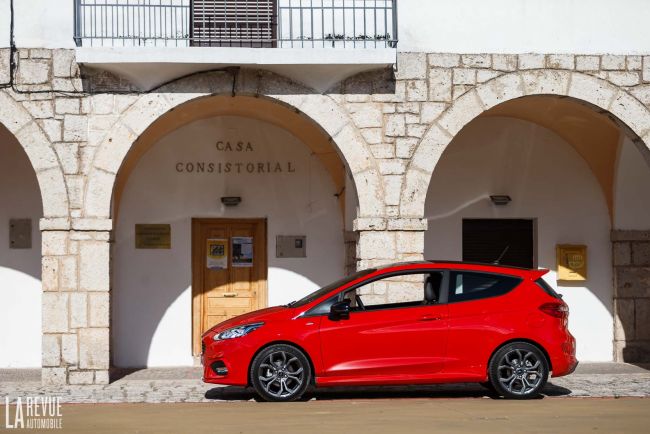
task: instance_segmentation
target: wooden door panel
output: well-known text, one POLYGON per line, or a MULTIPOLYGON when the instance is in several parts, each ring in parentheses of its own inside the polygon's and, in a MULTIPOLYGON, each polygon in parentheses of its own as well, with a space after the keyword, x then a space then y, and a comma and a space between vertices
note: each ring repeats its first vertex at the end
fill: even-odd
POLYGON ((230 318, 255 310, 266 305, 266 224, 264 220, 193 219, 192 233, 193 307, 193 351, 196 356, 200 350, 200 336, 211 327, 230 318), (225 239, 228 243, 228 267, 222 270, 208 269, 206 257, 207 251, 207 238, 225 239), (253 266, 234 267, 232 237, 253 237, 253 266))

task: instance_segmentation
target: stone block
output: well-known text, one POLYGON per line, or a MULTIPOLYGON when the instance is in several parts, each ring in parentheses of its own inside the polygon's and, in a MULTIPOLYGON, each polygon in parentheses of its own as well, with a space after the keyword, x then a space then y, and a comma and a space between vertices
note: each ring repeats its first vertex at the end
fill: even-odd
POLYGON ((57 49, 53 51, 53 73, 55 77, 72 77, 77 75, 78 69, 75 59, 75 51, 70 49, 57 49))
POLYGON ((67 372, 66 368, 62 368, 44 367, 41 371, 41 381, 43 385, 48 386, 56 386, 65 385, 67 380, 67 372))
POLYGON ((584 55, 580 56, 576 56, 576 70, 581 71, 598 71, 600 68, 600 56, 591 56, 584 55))
POLYGON ((62 128, 61 121, 54 119, 42 119, 37 121, 39 125, 44 132, 48 138, 50 142, 57 142, 61 140, 62 136, 62 128))
POLYGON ((615 266, 621 266, 630 265, 632 260, 631 255, 631 247, 629 243, 622 243, 618 242, 613 244, 613 260, 615 266))
POLYGON ((103 217, 108 218, 110 214, 111 199, 113 190, 113 183, 115 179, 115 174, 102 171, 96 169, 88 178, 86 186, 87 192, 84 205, 85 205, 86 215, 90 217, 103 217))
POLYGON ((423 295, 422 291, 423 283, 407 282, 389 282, 386 295, 388 303, 406 302, 409 301, 421 300, 423 295))
POLYGON ((395 157, 395 146, 390 143, 383 143, 375 145, 370 145, 371 152, 376 159, 389 159, 395 157))
MULTIPOLYGON (((405 231, 425 231, 428 226, 428 222, 426 219, 414 218, 402 218, 398 219, 392 219, 388 221, 388 230, 405 231)), ((398 251, 403 253, 398 247, 398 251)), ((397 241, 399 246, 399 238, 397 241)), ((415 252, 420 254, 421 252, 415 252)))
POLYGON ((642 68, 642 56, 635 55, 633 56, 626 56, 626 64, 627 70, 634 71, 640 71, 642 68))
POLYGON ((626 70, 626 56, 622 55, 612 55, 608 54, 602 56, 601 61, 601 68, 604 70, 626 70))
POLYGON ((644 82, 650 82, 650 56, 645 56, 643 57, 642 66, 642 78, 644 82))
POLYGON ((611 233, 611 241, 615 242, 618 241, 650 241, 650 231, 636 230, 613 230, 611 233))
POLYGON ((43 333, 65 333, 69 331, 68 312, 68 301, 69 297, 68 293, 52 292, 43 292, 42 297, 42 315, 43 333))
POLYGON ((382 128, 365 128, 361 130, 361 134, 365 141, 370 145, 380 144, 382 142, 383 138, 382 128))
POLYGON ((350 112, 354 122, 358 128, 377 128, 382 126, 382 109, 380 105, 376 103, 375 104, 363 103, 359 103, 357 104, 347 104, 348 111, 350 112))
POLYGON ((639 73, 632 71, 612 71, 608 73, 608 80, 614 84, 620 86, 635 86, 641 82, 639 73))
POLYGON ((461 64, 466 67, 475 68, 490 68, 492 65, 492 58, 490 54, 462 54, 461 57, 461 64))
POLYGON ((349 122, 349 118, 346 112, 339 107, 331 98, 321 95, 308 95, 298 108, 311 118, 333 137, 345 127, 349 122))
POLYGON ((619 298, 650 298, 650 267, 626 267, 615 269, 615 274, 616 296, 619 298))
POLYGON ((95 376, 94 383, 100 385, 105 385, 109 384, 109 370, 96 370, 94 372, 95 376))
POLYGON ((388 205, 399 205, 401 195, 402 179, 402 175, 387 175, 383 176, 385 195, 385 203, 388 205))
POLYGON ((448 106, 447 104, 438 102, 422 102, 420 117, 421 115, 421 122, 424 124, 428 124, 432 122, 440 116, 448 106))
POLYGON ((60 164, 65 174, 74 174, 79 172, 79 147, 78 143, 69 143, 64 142, 52 144, 59 158, 60 164))
POLYGON ((483 83, 493 79, 501 75, 501 73, 497 71, 489 70, 478 70, 477 72, 476 81, 479 83, 483 83))
POLYGON ((10 50, 7 48, 0 48, 0 83, 5 83, 9 82, 10 78, 10 50))
POLYGON ((57 97, 54 102, 55 110, 55 114, 80 114, 80 99, 78 98, 57 97))
POLYGON ((546 67, 554 69, 567 69, 571 70, 575 68, 575 56, 568 54, 551 54, 546 56, 546 67))
POLYGON ((517 70, 518 56, 513 54, 492 54, 493 65, 493 69, 500 71, 510 72, 517 70))
POLYGON ((85 177, 82 175, 66 175, 66 183, 68 190, 69 202, 71 208, 81 208, 83 203, 83 197, 85 181, 85 177))
POLYGON ((42 274, 41 278, 43 291, 58 291, 59 289, 58 283, 59 269, 59 265, 58 261, 56 257, 42 257, 42 274))
POLYGON ((476 69, 466 68, 454 68, 452 75, 452 82, 454 85, 463 84, 472 85, 476 84, 476 69))
POLYGON ((530 53, 526 54, 519 54, 519 70, 539 69, 544 68, 545 64, 545 56, 542 54, 537 54, 530 53))
POLYGON ((452 89, 452 100, 456 100, 469 91, 474 88, 474 86, 466 85, 454 85, 452 89))
POLYGON ((637 86, 629 90, 634 97, 635 97, 645 105, 650 107, 650 84, 646 84, 637 86))
POLYGON ((392 114, 390 115, 385 115, 385 135, 389 137, 394 137, 405 136, 406 132, 405 118, 403 114, 392 114))
POLYGON ((454 136, 466 125, 484 111, 483 105, 475 90, 467 93, 457 100, 455 104, 450 107, 438 120, 438 124, 444 128, 448 133, 454 136))
POLYGON ((382 218, 358 218, 353 221, 353 231, 377 231, 384 230, 386 226, 386 220, 382 218))
POLYGON ((361 231, 358 246, 357 257, 360 259, 379 259, 394 260, 396 255, 395 238, 394 233, 382 231, 361 231))
POLYGON ((441 68, 449 68, 456 67, 460 65, 460 54, 437 53, 433 53, 428 55, 428 63, 430 67, 441 68))
POLYGON ((407 101, 427 101, 428 95, 427 80, 411 80, 406 82, 406 91, 407 101))
POLYGON ((61 336, 62 360, 64 364, 69 365, 78 365, 78 340, 76 334, 65 334, 61 336))
POLYGON ((635 339, 635 304, 633 299, 616 299, 614 302, 615 306, 614 325, 614 339, 620 341, 631 340, 635 339))
POLYGON ((574 73, 571 79, 571 83, 568 92, 569 96, 582 100, 587 101, 604 109, 608 108, 612 100, 618 91, 616 87, 608 83, 587 75, 579 73, 574 73))
POLYGON ((556 95, 566 95, 571 77, 570 73, 559 70, 547 70, 543 71, 529 71, 521 74, 524 82, 524 88, 527 95, 549 94, 556 95))
POLYGON ((378 161, 379 170, 382 175, 396 175, 403 174, 406 169, 406 161, 402 159, 383 159, 378 161))
POLYGON ((422 138, 424 134, 425 134, 428 127, 428 125, 420 124, 407 124, 407 136, 412 137, 418 138, 422 138))
POLYGON ((43 84, 48 82, 50 74, 50 63, 46 60, 36 60, 20 59, 18 63, 17 74, 16 78, 19 84, 28 85, 43 84))
POLYGON ((94 380, 94 371, 90 370, 91 371, 69 371, 69 384, 74 385, 88 385, 93 384, 94 380))
POLYGON ((650 340, 650 298, 646 298, 644 299, 637 299, 634 301, 635 305, 635 339, 650 340))
POLYGON ((73 291, 77 289, 77 256, 67 256, 59 259, 60 267, 60 289, 63 291, 73 291))
POLYGON ((78 331, 79 347, 79 369, 109 369, 109 328, 85 328, 78 331))
POLYGON ((67 246, 68 236, 67 232, 61 231, 46 231, 42 233, 42 255, 47 256, 63 255, 67 254, 67 246))
POLYGON ((452 72, 450 69, 432 68, 429 72, 429 100, 436 102, 449 102, 452 98, 452 72))
POLYGON ((402 103, 396 104, 396 109, 397 113, 411 114, 415 115, 419 115, 420 111, 420 103, 416 102, 406 102, 402 103))
POLYGON ((61 348, 58 335, 44 334, 42 337, 42 366, 47 367, 56 367, 60 366, 61 362, 61 348))
POLYGON ((87 327, 88 323, 87 302, 87 294, 84 292, 79 292, 70 294, 70 328, 82 328, 87 327))
POLYGON ((479 87, 477 90, 478 95, 483 104, 487 108, 491 108, 501 103, 524 95, 524 86, 521 77, 517 74, 507 74, 496 79, 485 85, 479 87))
POLYGON ((650 129, 650 111, 634 97, 624 92, 619 92, 610 106, 609 111, 620 119, 637 134, 642 134, 650 129))
POLYGON ((115 104, 115 96, 111 94, 94 94, 90 99, 90 110, 93 115, 101 115, 114 114, 115 104))
POLYGON ((634 265, 641 266, 650 266, 650 242, 631 242, 632 257, 632 261, 634 265))
POLYGON ((80 274, 80 288, 87 291, 109 291, 109 275, 109 244, 106 242, 82 242, 79 247, 80 253, 80 274))
POLYGON ((52 118, 54 115, 53 101, 49 100, 38 100, 36 101, 24 101, 22 104, 35 119, 39 119, 52 118))
POLYGON ((89 325, 92 327, 109 327, 109 292, 105 292, 101 293, 89 293, 89 325))
POLYGON ((398 53, 397 58, 397 69, 395 74, 397 79, 425 79, 426 77, 427 64, 426 53, 398 53))
POLYGON ((88 120, 87 116, 83 115, 74 115, 70 114, 64 116, 64 127, 63 140, 68 142, 81 141, 87 141, 88 125, 88 120))
POLYGON ((397 137, 395 145, 395 153, 396 157, 406 159, 410 159, 419 142, 419 138, 409 137, 405 138, 397 137))
POLYGON ((424 231, 411 231, 405 232, 399 231, 401 232, 396 232, 396 247, 397 251, 401 254, 406 253, 417 253, 421 254, 424 249, 424 231))

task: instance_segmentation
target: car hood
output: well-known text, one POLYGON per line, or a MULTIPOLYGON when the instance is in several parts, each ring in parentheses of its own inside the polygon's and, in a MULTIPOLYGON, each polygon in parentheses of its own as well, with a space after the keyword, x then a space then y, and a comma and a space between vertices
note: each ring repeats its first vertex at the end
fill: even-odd
POLYGON ((205 334, 223 331, 224 330, 241 325, 257 322, 263 322, 275 319, 291 311, 293 309, 283 306, 276 306, 254 311, 234 317, 218 324, 213 327, 207 332, 205 334))

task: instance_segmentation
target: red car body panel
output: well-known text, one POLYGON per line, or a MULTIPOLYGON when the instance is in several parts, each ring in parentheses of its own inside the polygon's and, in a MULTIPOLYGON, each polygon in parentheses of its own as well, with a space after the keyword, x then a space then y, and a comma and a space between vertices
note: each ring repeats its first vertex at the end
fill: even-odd
POLYGON ((320 386, 391 384, 417 384, 451 382, 482 382, 487 380, 487 368, 491 355, 501 346, 509 341, 522 340, 537 344, 547 356, 554 376, 566 375, 574 370, 577 364, 575 356, 575 340, 567 330, 567 317, 555 317, 539 309, 546 303, 567 305, 547 293, 535 282, 546 270, 529 270, 498 266, 436 262, 421 262, 390 266, 370 273, 331 291, 299 308, 275 307, 249 313, 221 323, 202 335, 203 350, 204 382, 243 386, 249 385, 249 371, 252 360, 259 351, 269 345, 282 342, 294 345, 301 349, 311 361, 316 384, 320 386), (349 319, 332 320, 326 315, 307 315, 308 311, 334 295, 363 282, 385 275, 409 270, 428 271, 452 270, 472 271, 514 276, 523 279, 519 285, 505 294, 476 300, 400 308, 351 312, 349 319), (233 327, 264 321, 263 326, 239 338, 214 341, 215 335, 233 327), (213 366, 216 361, 226 366, 227 374, 219 376, 213 366))

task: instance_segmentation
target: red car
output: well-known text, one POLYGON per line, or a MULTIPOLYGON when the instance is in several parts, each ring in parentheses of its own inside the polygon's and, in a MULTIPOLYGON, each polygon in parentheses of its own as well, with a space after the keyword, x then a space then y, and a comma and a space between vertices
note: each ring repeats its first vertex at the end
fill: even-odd
POLYGON ((548 270, 533 270, 493 265, 433 261, 400 264, 358 272, 287 305, 259 310, 221 322, 202 336, 204 382, 229 385, 252 386, 263 399, 271 401, 290 401, 299 399, 309 387, 478 382, 507 398, 523 399, 538 396, 551 372, 554 377, 570 374, 576 368, 575 340, 568 330, 568 306, 541 278, 548 270))

